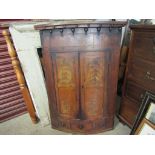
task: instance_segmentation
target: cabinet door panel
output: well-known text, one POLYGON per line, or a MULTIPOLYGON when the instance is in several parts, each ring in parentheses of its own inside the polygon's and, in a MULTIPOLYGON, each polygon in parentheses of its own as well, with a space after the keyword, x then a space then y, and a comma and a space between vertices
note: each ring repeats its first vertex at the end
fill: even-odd
POLYGON ((103 113, 104 97, 104 92, 105 94, 104 88, 105 90, 104 75, 105 71, 104 64, 104 57, 105 53, 103 52, 87 52, 85 53, 81 53, 80 56, 80 62, 81 80, 81 96, 82 106, 82 110, 86 118, 93 119, 101 117, 103 117, 103 113))
POLYGON ((54 72, 55 78, 54 76, 55 82, 56 95, 57 101, 57 105, 59 116, 61 116, 64 118, 75 118, 78 113, 79 105, 79 88, 78 67, 78 53, 68 53, 64 52, 66 53, 53 53, 52 56, 53 62, 55 67, 54 68, 54 72))

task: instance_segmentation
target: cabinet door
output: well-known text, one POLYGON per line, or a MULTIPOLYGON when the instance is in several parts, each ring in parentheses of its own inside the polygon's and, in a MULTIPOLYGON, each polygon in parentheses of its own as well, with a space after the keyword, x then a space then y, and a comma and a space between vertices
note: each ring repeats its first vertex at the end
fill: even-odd
POLYGON ((103 117, 103 110, 104 104, 105 98, 104 100, 105 92, 105 74, 105 69, 104 65, 105 59, 105 53, 103 52, 87 52, 85 53, 81 53, 80 56, 80 63, 81 81, 81 94, 82 108, 82 112, 83 112, 85 117, 89 119, 92 119, 99 118, 103 117))
POLYGON ((54 77, 56 94, 57 102, 58 115, 62 117, 63 118, 75 118, 78 113, 79 105, 79 87, 78 68, 78 53, 70 53, 64 52, 66 53, 53 53, 52 56, 54 68, 54 77))

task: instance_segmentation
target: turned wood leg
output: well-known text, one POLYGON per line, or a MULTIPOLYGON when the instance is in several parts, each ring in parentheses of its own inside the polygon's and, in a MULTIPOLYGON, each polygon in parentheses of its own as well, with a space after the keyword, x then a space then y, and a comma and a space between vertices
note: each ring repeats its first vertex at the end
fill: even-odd
POLYGON ((16 52, 11 42, 10 35, 9 37, 9 32, 7 30, 3 30, 3 35, 5 38, 7 45, 9 54, 11 58, 12 64, 17 77, 18 82, 23 96, 26 106, 30 116, 33 123, 37 123, 38 119, 36 115, 34 106, 28 89, 26 85, 26 82, 21 69, 19 60, 18 60, 16 52))

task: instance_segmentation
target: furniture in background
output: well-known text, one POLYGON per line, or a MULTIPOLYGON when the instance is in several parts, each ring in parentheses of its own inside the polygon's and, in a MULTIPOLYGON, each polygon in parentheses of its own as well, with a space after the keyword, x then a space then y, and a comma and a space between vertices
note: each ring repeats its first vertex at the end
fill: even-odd
POLYGON ((155 125, 151 123, 151 122, 144 118, 138 127, 135 133, 135 135, 155 135, 155 125))
POLYGON ((50 124, 48 101, 48 99, 45 84, 43 72, 38 53, 38 49, 40 49, 41 45, 39 31, 38 31, 34 29, 34 25, 43 23, 47 23, 50 21, 48 20, 38 20, 34 20, 30 22, 12 23, 9 28, 15 47, 21 66, 27 85, 34 105, 36 111, 37 117, 38 117, 40 121, 42 126, 45 126, 50 124))
POLYGON ((109 130, 113 128, 114 117, 115 113, 115 106, 117 86, 118 73, 120 49, 121 33, 121 29, 127 22, 103 22, 99 21, 89 22, 81 21, 65 22, 60 23, 56 23, 35 26, 36 30, 40 30, 43 52, 43 59, 46 83, 48 92, 50 110, 51 114, 51 121, 52 127, 59 130, 86 134, 109 130))
POLYGON ((143 119, 147 119, 151 123, 155 125, 155 95, 152 94, 148 92, 146 92, 142 103, 140 107, 134 123, 132 129, 130 133, 131 135, 135 134, 135 133, 143 119))
POLYGON ((20 63, 17 57, 17 55, 14 48, 12 43, 11 41, 10 34, 7 30, 3 30, 3 32, 2 32, 7 44, 8 50, 8 52, 10 56, 15 73, 16 74, 19 85, 20 88, 25 102, 26 104, 26 106, 30 116, 33 123, 37 123, 38 120, 36 116, 35 111, 31 97, 29 93, 29 91, 26 85, 25 79, 22 72, 20 65, 20 63))
POLYGON ((143 99, 145 95, 146 91, 148 91, 153 94, 155 94, 155 26, 153 25, 132 25, 130 27, 132 31, 130 43, 128 60, 127 65, 123 87, 123 91, 122 100, 119 113, 119 117, 121 121, 125 123, 130 127, 132 127, 139 109, 141 105, 143 99))
POLYGON ((21 92, 19 86, 14 70, 12 65, 10 57, 8 51, 5 39, 2 34, 3 29, 4 30, 8 30, 8 26, 10 22, 16 22, 16 23, 24 21, 21 19, 0 19, 0 123, 8 120, 23 114, 27 113, 27 109, 21 92), (2 24, 7 23, 6 27, 2 24))

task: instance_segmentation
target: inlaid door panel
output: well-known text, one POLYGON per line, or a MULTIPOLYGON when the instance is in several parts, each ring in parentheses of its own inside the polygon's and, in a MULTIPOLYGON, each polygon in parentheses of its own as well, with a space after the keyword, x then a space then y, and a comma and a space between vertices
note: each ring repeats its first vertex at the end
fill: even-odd
POLYGON ((52 53, 53 65, 55 66, 54 69, 54 77, 56 94, 57 102, 57 106, 58 112, 60 117, 65 118, 76 118, 79 108, 79 88, 78 67, 78 53, 70 53, 64 52, 66 53, 52 53))
POLYGON ((105 53, 103 52, 88 52, 84 53, 81 53, 80 56, 80 63, 81 81, 81 96, 82 110, 86 118, 90 119, 94 119, 98 118, 103 117, 104 96, 104 92, 105 87, 104 76, 105 71, 104 62, 105 53))

